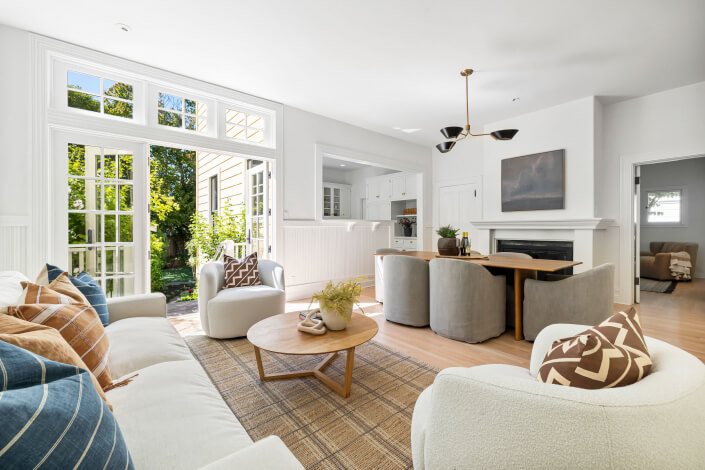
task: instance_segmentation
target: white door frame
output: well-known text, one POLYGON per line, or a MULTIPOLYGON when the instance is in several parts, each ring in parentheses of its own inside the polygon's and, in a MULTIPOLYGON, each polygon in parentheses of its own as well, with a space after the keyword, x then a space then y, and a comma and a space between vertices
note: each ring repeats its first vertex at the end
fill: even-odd
POLYGON ((254 167, 247 169, 246 173, 245 196, 246 218, 246 241, 247 245, 246 250, 248 256, 252 251, 252 241, 251 236, 252 232, 251 193, 251 178, 253 174, 262 173, 263 177, 263 215, 265 231, 264 237, 264 253, 258 253, 258 259, 271 259, 272 254, 268 248, 272 245, 271 238, 271 234, 274 228, 274 218, 269 215, 270 211, 271 201, 274 195, 270 199, 270 184, 271 166, 269 160, 259 160, 263 163, 254 167))
POLYGON ((619 303, 633 304, 635 300, 635 277, 639 274, 635 267, 636 254, 635 249, 635 209, 634 187, 635 183, 636 169, 640 165, 669 162, 703 157, 703 154, 690 154, 671 156, 665 156, 661 153, 641 154, 625 155, 620 158, 620 206, 619 279, 618 283, 619 303))
POLYGON ((68 202, 67 184, 68 174, 67 149, 69 143, 131 151, 133 155, 133 205, 134 209, 133 222, 134 264, 135 277, 134 282, 134 294, 150 293, 150 265, 148 256, 149 246, 149 215, 148 210, 149 176, 147 153, 148 155, 148 145, 128 140, 101 136, 85 132, 53 129, 51 133, 51 203, 49 209, 49 225, 53 231, 49 248, 49 263, 68 268, 68 217, 66 217, 68 202))

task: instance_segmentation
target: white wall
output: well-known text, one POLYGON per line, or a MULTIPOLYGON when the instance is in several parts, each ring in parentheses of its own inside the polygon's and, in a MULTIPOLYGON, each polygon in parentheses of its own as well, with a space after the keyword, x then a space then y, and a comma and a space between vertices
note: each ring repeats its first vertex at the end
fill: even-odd
POLYGON ((617 270, 618 284, 616 292, 619 302, 626 303, 631 300, 632 278, 632 267, 629 258, 630 241, 629 243, 630 205, 624 203, 623 198, 628 198, 632 183, 626 178, 622 178, 620 166, 622 160, 633 162, 659 161, 705 154, 705 81, 686 86, 603 106, 604 166, 596 177, 601 189, 596 195, 596 216, 615 219, 619 226, 609 231, 605 248, 613 262, 618 262, 617 270))
POLYGON ((30 85, 30 40, 27 32, 0 25, 0 101, 6 111, 0 114, 0 141, 4 150, 0 153, 0 239, 0 270, 6 269, 27 270, 27 257, 30 217, 30 200, 32 193, 29 185, 31 168, 29 163, 32 125, 29 112, 31 100, 30 85))
MULTIPOLYGON (((352 154, 364 155, 367 162, 386 168, 397 170, 421 171, 425 174, 423 194, 428 194, 431 181, 431 166, 427 148, 294 108, 284 106, 284 185, 283 258, 289 297, 308 296, 329 280, 337 280, 360 275, 372 275, 374 271, 373 255, 374 249, 391 244, 392 223, 353 222, 320 220, 320 215, 316 213, 317 175, 316 145, 349 150, 352 154), (307 263, 301 259, 304 240, 316 240, 315 245, 305 245, 316 252, 307 263)), ((379 174, 379 169, 371 169, 361 174, 360 179, 379 174)), ((426 213, 430 213, 430 196, 424 199, 426 213)), ((352 195, 352 207, 358 206, 356 195, 352 195)))
POLYGON ((427 183, 430 188, 430 164, 427 147, 410 143, 291 107, 284 106, 284 220, 316 220, 321 217, 316 213, 315 196, 317 187, 315 150, 316 144, 322 144, 349 149, 372 157, 372 163, 385 167, 400 170, 422 167, 427 174, 427 183))
POLYGON ((593 180, 595 135, 594 130, 595 98, 589 97, 546 109, 485 125, 485 132, 501 129, 520 129, 512 141, 499 141, 489 138, 484 138, 484 185, 483 213, 485 220, 545 220, 590 218, 594 216, 593 180), (565 149, 565 210, 501 212, 501 159, 555 150, 565 149))
MULTIPOLYGON (((695 158, 679 161, 641 166, 641 190, 655 189, 665 187, 684 187, 687 199, 685 207, 686 213, 686 226, 660 227, 645 225, 643 219, 641 227, 640 240, 642 250, 648 250, 650 242, 657 241, 695 242, 699 244, 699 253, 705 252, 705 211, 703 205, 705 201, 705 158, 695 158)), ((705 277, 705 269, 702 262, 696 265, 695 276, 700 277, 705 277)))

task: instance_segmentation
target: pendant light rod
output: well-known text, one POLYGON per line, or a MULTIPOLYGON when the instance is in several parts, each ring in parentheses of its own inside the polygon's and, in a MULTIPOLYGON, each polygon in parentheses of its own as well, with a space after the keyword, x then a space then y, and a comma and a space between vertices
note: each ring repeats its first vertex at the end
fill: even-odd
POLYGON ((466 86, 466 124, 464 128, 452 126, 441 129, 441 133, 447 138, 452 139, 436 146, 441 153, 446 153, 453 148, 457 141, 462 140, 470 136, 476 137, 483 136, 490 136, 497 140, 511 140, 518 131, 515 129, 508 129, 496 131, 489 133, 474 134, 470 131, 469 112, 469 82, 468 77, 475 71, 472 69, 465 69, 459 73, 465 78, 466 86))

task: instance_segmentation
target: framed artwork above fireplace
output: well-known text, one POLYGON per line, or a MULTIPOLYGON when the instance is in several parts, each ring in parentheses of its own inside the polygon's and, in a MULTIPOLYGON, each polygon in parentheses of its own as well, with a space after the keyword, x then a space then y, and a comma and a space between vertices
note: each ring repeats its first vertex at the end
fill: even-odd
POLYGON ((548 210, 565 209, 565 151, 562 149, 505 159, 501 161, 501 194, 502 212, 548 210))

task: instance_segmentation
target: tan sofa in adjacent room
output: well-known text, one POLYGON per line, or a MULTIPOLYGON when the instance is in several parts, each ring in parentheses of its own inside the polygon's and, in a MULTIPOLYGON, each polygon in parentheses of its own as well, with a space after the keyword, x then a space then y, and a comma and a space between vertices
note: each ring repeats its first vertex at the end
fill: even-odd
POLYGON ((642 277, 664 281, 670 280, 674 280, 670 270, 670 254, 678 252, 689 252, 692 266, 691 271, 691 277, 693 277, 695 272, 698 247, 698 243, 678 242, 650 242, 650 251, 642 251, 640 259, 640 276, 642 277))

